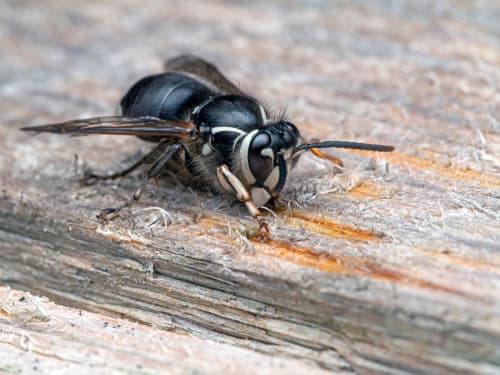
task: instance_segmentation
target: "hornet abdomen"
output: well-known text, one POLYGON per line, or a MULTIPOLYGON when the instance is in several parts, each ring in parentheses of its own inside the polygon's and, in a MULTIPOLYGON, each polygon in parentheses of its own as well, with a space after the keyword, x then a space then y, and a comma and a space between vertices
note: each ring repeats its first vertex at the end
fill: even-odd
MULTIPOLYGON (((183 74, 177 73, 164 73, 162 74, 149 76, 142 79, 133 85, 121 100, 121 110, 123 115, 129 117, 134 117, 149 116, 164 119, 187 120, 194 108, 212 96, 217 94, 216 92, 201 82, 183 74)), ((142 139, 157 142, 158 138, 141 137, 142 139)))

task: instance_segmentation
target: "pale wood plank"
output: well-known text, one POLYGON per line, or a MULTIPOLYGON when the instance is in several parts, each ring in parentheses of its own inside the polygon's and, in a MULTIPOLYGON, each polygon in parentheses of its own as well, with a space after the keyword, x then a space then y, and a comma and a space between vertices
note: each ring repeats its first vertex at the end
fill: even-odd
POLYGON ((1 98, 0 155, 2 198, 0 202, 0 282, 45 295, 69 305, 176 329, 277 355, 288 355, 334 370, 358 372, 495 373, 500 365, 500 267, 500 173, 499 98, 496 84, 500 79, 498 4, 477 2, 400 2, 397 7, 381 1, 310 7, 301 3, 277 2, 270 5, 186 1, 175 6, 156 3, 138 6, 131 1, 89 5, 48 2, 44 9, 35 2, 3 2, 0 11, 2 49, 8 51, 0 63, 1 98), (284 193, 292 209, 270 217, 274 242, 263 244, 246 238, 255 227, 243 209, 226 200, 166 183, 151 189, 129 218, 99 228, 94 218, 98 208, 117 205, 137 187, 137 177, 91 187, 79 187, 74 178, 74 153, 79 154, 78 171, 84 162, 105 171, 127 164, 126 157, 149 146, 135 139, 90 137, 75 139, 52 136, 30 137, 12 130, 20 126, 111 112, 122 93, 135 79, 160 70, 163 58, 188 49, 213 60, 245 88, 271 103, 292 108, 305 136, 382 142, 396 145, 398 151, 391 155, 331 152, 344 160, 347 169, 336 175, 330 164, 309 156, 300 162, 284 193), (150 207, 162 207, 172 224, 161 226, 160 211, 150 207))

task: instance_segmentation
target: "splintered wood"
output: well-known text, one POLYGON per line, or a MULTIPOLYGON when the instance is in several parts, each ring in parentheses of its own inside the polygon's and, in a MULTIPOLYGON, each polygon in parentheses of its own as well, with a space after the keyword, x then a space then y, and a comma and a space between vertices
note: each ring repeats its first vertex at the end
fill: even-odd
POLYGON ((52 372, 58 369, 81 373, 293 373, 446 373, 491 374, 500 372, 500 98, 497 85, 500 80, 500 5, 478 1, 398 2, 397 6, 383 1, 309 4, 285 1, 254 3, 186 0, 181 3, 114 1, 89 4, 80 0, 71 2, 4 1, 0 5, 1 47, 0 78, 0 373, 52 372), (86 168, 102 174, 130 165, 152 146, 132 137, 29 135, 16 130, 21 127, 114 113, 118 101, 131 84, 145 75, 161 72, 164 58, 192 51, 212 61, 238 85, 277 109, 285 107, 307 141, 335 139, 395 145, 396 152, 380 154, 363 151, 320 150, 343 167, 308 152, 291 173, 278 208, 263 209, 272 237, 263 243, 257 236, 258 226, 243 207, 224 197, 184 187, 172 176, 148 187, 140 202, 105 226, 94 218, 100 208, 120 206, 138 188, 141 173, 87 187, 77 183, 86 168))
MULTIPOLYGON (((76 371, 79 373, 106 374, 123 372, 127 367, 131 373, 152 373, 165 372, 179 374, 190 374, 202 372, 209 372, 231 374, 274 374, 280 371, 292 374, 302 374, 314 368, 294 359, 277 359, 251 350, 204 340, 183 334, 165 331, 121 319, 113 318, 84 311, 55 305, 42 298, 0 286, 0 369, 6 373, 56 373, 76 371)), ((319 372, 327 374, 326 369, 319 372)))

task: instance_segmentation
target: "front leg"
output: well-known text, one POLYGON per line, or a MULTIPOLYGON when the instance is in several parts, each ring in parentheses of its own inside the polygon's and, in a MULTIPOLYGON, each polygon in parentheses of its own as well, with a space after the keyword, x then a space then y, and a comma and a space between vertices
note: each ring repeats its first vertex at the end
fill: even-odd
POLYGON ((259 237, 266 240, 270 239, 269 228, 262 214, 251 198, 250 194, 240 180, 232 173, 227 165, 223 164, 217 168, 217 175, 220 185, 227 191, 229 187, 235 193, 239 201, 243 202, 254 219, 255 217, 259 224, 259 237))

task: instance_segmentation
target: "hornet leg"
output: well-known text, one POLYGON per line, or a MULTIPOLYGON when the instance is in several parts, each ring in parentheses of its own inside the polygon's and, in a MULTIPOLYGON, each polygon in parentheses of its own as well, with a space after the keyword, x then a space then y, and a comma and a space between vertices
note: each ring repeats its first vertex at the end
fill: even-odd
POLYGON ((119 178, 124 177, 132 172, 142 165, 154 162, 159 158, 168 146, 168 144, 164 142, 160 142, 157 146, 138 160, 133 164, 125 169, 117 172, 105 175, 94 174, 94 173, 87 171, 79 182, 85 185, 92 185, 100 181, 110 180, 119 178))
POLYGON ((132 165, 125 169, 111 174, 105 175, 101 175, 88 171, 85 172, 83 177, 80 179, 80 183, 84 185, 92 185, 98 182, 98 181, 102 181, 120 178, 125 176, 132 172, 144 163, 145 163, 145 159, 150 155, 147 154, 132 165))
MULTIPOLYGON (((172 145, 168 145, 156 159, 153 164, 147 172, 141 183, 141 184, 134 194, 122 205, 116 208, 110 208, 102 209, 98 217, 99 220, 104 221, 112 220, 118 216, 120 211, 133 205, 133 203, 139 200, 145 188, 150 180, 158 176, 172 156, 182 147, 178 144, 174 144, 172 145)), ((165 147, 164 143, 160 145, 145 157, 149 156, 160 148, 159 146, 165 147)))
POLYGON ((269 232, 269 228, 262 214, 255 204, 252 200, 250 194, 241 182, 229 169, 227 165, 223 164, 217 168, 217 176, 220 183, 223 188, 231 187, 239 200, 245 204, 252 217, 258 221, 259 225, 259 236, 263 239, 270 239, 269 232))

